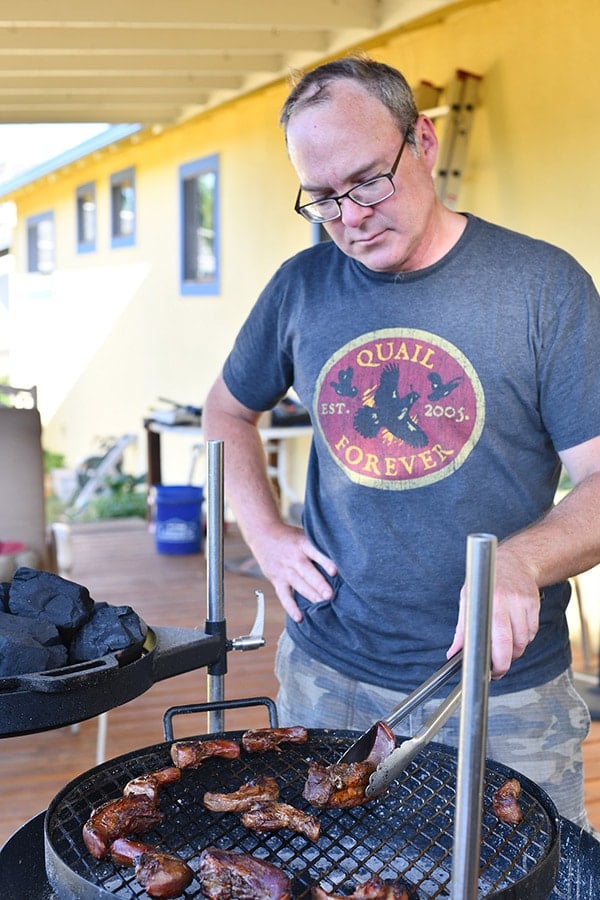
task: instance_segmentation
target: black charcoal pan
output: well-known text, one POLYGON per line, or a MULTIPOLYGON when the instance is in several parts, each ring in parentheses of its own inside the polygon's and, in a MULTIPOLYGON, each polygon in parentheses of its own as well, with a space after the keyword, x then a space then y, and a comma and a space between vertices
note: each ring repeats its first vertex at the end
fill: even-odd
POLYGON ((143 647, 134 658, 121 652, 109 654, 94 660, 40 673, 0 678, 0 737, 7 737, 43 731, 86 720, 129 701, 145 692, 157 681, 213 664, 220 659, 225 652, 221 635, 208 634, 198 629, 170 627, 150 627, 143 647))

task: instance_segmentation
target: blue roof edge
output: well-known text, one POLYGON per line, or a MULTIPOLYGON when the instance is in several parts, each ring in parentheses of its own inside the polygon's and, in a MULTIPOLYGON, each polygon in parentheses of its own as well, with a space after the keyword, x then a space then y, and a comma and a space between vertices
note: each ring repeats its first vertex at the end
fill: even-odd
POLYGON ((0 184, 0 198, 62 167, 78 160, 117 141, 122 140, 142 130, 145 126, 138 124, 129 124, 125 125, 110 126, 100 133, 52 158, 41 163, 0 184))

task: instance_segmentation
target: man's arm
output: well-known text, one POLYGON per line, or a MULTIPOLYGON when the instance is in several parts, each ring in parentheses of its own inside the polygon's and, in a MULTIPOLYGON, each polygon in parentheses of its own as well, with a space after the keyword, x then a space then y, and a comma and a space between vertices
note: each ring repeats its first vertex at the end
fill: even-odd
MULTIPOLYGON (((575 487, 539 521, 502 541, 498 547, 492 621, 492 677, 499 678, 506 674, 513 660, 521 656, 539 630, 540 592, 543 588, 567 579, 591 568, 600 562, 600 436, 562 452, 560 458, 575 487)), ((462 646, 464 638, 464 592, 463 588, 457 631, 448 655, 452 655, 462 646)))
POLYGON ((243 536, 263 572, 273 585, 283 607, 294 620, 300 621, 302 617, 294 598, 294 590, 298 591, 312 603, 331 599, 331 587, 313 563, 318 563, 332 578, 336 572, 335 564, 311 545, 302 529, 286 524, 283 520, 268 477, 265 453, 257 425, 261 414, 242 405, 229 391, 220 375, 209 393, 203 408, 203 432, 206 440, 222 440, 224 444, 225 476, 225 492, 243 536))

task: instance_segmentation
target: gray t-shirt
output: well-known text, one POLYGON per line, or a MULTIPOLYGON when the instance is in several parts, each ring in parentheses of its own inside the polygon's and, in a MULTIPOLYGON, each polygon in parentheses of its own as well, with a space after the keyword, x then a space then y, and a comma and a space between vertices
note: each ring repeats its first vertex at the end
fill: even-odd
MULTIPOLYGON (((224 368, 225 383, 240 402, 255 410, 270 409, 291 385, 311 414, 314 431, 308 470, 303 522, 309 538, 338 565, 333 601, 313 604, 297 597, 305 616, 302 623, 286 622, 290 635, 312 656, 353 678, 403 691, 411 690, 443 662, 456 626, 459 592, 464 580, 467 535, 487 532, 501 539, 539 518, 552 504, 560 471, 558 452, 600 434, 600 302, 590 276, 564 251, 469 216, 462 238, 444 258, 429 268, 397 275, 375 273, 341 253, 331 241, 306 250, 283 264, 261 295, 242 328, 224 368)), ((534 686, 559 674, 571 663, 565 612, 570 590, 565 583, 545 590, 538 637, 492 691, 505 692, 534 686)))

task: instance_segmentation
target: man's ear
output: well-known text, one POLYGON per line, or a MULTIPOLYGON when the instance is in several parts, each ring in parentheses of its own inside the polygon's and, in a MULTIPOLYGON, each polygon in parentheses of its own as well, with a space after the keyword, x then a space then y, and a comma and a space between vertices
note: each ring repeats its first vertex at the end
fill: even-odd
POLYGON ((426 115, 419 115, 414 127, 417 144, 420 155, 422 155, 429 168, 432 169, 435 164, 437 156, 439 144, 434 124, 426 115))

